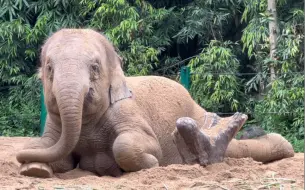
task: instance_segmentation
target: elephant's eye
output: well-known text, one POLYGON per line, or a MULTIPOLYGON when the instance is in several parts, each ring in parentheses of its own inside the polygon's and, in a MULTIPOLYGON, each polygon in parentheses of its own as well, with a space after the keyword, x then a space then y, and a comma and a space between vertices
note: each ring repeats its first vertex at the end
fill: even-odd
POLYGON ((99 71, 100 73, 98 64, 93 64, 89 67, 91 67, 90 70, 90 76, 91 80, 97 80, 99 76, 99 71))
POLYGON ((99 71, 99 69, 98 65, 92 65, 91 68, 92 66, 92 71, 97 72, 99 71))

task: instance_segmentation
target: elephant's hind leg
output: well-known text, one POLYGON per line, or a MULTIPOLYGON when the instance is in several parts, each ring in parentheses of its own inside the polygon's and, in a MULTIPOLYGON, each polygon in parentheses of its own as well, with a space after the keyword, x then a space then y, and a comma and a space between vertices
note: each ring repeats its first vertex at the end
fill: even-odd
POLYGON ((255 139, 238 140, 234 139, 231 141, 226 152, 226 157, 239 158, 250 157, 257 161, 265 163, 285 158, 294 157, 294 151, 293 147, 290 142, 285 139, 284 137, 279 134, 274 133, 270 133, 259 137, 255 139))
POLYGON ((159 166, 159 162, 157 158, 161 156, 161 150, 159 144, 156 139, 145 134, 140 133, 136 132, 131 132, 129 133, 124 133, 119 135, 115 140, 113 146, 113 152, 115 160, 122 169, 127 172, 131 172, 154 167, 159 166))
POLYGON ((178 119, 176 125, 177 127, 173 133, 172 136, 184 163, 191 164, 198 163, 204 166, 215 163, 223 161, 227 147, 232 139, 242 126, 247 119, 246 115, 237 112, 234 116, 223 118, 218 117, 219 121, 211 124, 212 128, 209 129, 208 126, 204 126, 198 127, 196 121, 190 118, 186 117, 178 119))

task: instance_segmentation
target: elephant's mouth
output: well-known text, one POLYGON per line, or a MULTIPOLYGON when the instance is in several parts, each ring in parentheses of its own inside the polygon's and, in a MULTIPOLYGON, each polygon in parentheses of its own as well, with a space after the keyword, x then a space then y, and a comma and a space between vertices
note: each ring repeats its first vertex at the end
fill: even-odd
POLYGON ((90 87, 88 92, 85 97, 85 102, 92 103, 93 102, 94 94, 94 89, 90 87))

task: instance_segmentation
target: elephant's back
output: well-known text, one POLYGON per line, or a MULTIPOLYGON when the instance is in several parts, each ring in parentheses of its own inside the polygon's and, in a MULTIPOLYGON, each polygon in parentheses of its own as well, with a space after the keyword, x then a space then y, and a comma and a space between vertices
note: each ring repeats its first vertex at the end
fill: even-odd
POLYGON ((160 144, 162 148, 164 158, 161 163, 161 165, 165 165, 175 163, 181 163, 181 159, 175 146, 172 139, 171 134, 175 128, 177 119, 181 117, 194 117, 196 111, 198 107, 195 103, 186 89, 182 85, 175 81, 164 77, 154 76, 142 76, 138 77, 126 77, 127 84, 131 91, 133 92, 135 100, 137 104, 140 108, 142 112, 142 116, 148 120, 151 126, 158 137, 160 144))
POLYGON ((137 76, 135 77, 126 77, 127 86, 136 94, 140 93, 141 96, 141 94, 146 96, 153 95, 161 96, 165 98, 174 96, 179 95, 179 94, 185 96, 184 98, 188 98, 192 100, 191 97, 186 89, 179 83, 173 80, 164 77, 158 76, 137 76))
POLYGON ((140 76, 138 77, 127 77, 127 85, 133 93, 136 101, 139 105, 143 105, 150 106, 154 109, 160 113, 165 112, 167 117, 170 112, 174 111, 175 116, 179 113, 183 115, 190 113, 193 110, 194 102, 189 93, 181 84, 173 80, 164 77, 156 76, 140 76), (178 108, 180 109, 173 109, 178 108))

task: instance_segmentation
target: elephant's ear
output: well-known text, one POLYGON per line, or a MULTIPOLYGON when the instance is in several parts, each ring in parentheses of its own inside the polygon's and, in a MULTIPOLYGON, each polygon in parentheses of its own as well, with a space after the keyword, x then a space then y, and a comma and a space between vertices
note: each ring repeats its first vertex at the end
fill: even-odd
POLYGON ((47 40, 44 45, 40 48, 40 66, 37 70, 37 75, 39 80, 40 79, 42 82, 44 79, 44 75, 43 66, 46 60, 46 50, 49 44, 49 43, 47 40))
POLYGON ((39 67, 38 71, 37 69, 37 73, 38 79, 42 80, 43 75, 42 74, 42 67, 39 67))
POLYGON ((110 103, 113 104, 118 101, 128 98, 132 98, 132 94, 130 90, 128 89, 123 71, 121 67, 121 59, 117 56, 115 56, 115 64, 113 69, 112 69, 110 81, 110 86, 109 90, 110 98, 110 103))

